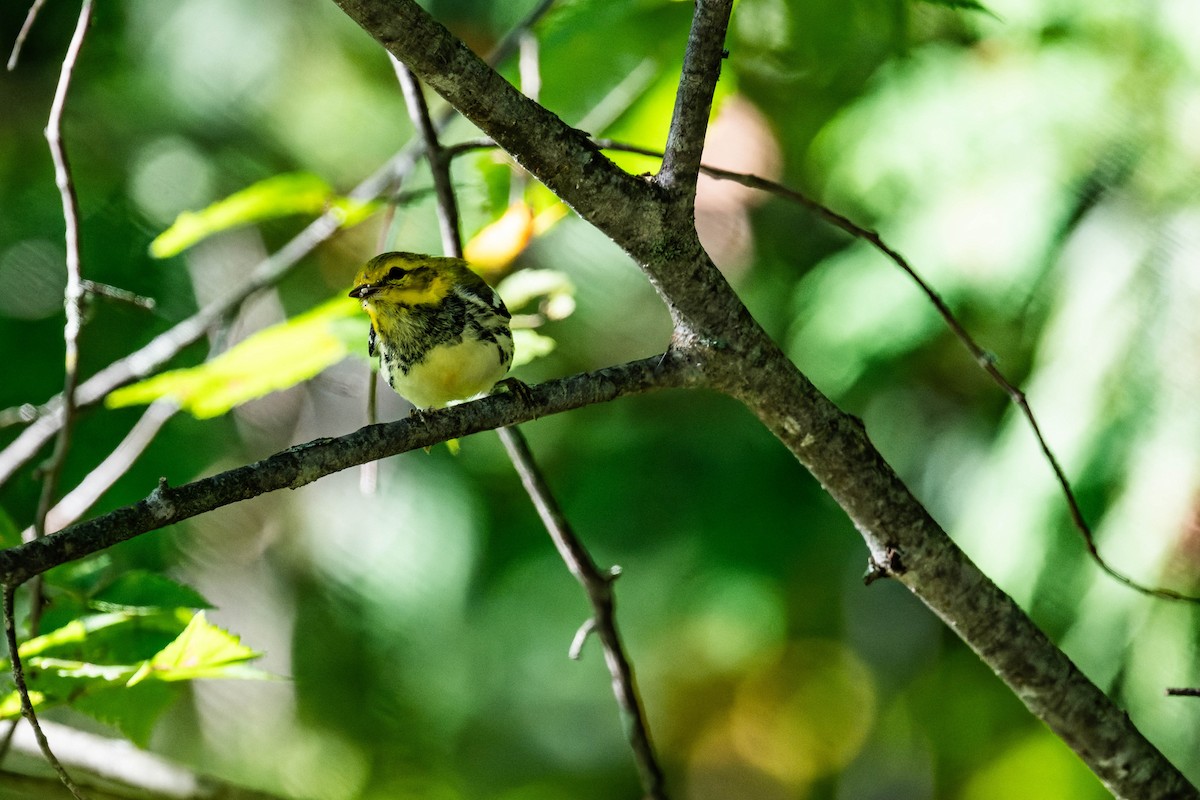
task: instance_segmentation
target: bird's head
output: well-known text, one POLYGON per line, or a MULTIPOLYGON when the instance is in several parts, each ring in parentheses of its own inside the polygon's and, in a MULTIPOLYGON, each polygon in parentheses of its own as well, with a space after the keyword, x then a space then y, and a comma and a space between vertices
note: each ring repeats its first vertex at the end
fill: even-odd
POLYGON ((407 306, 438 303, 445 297, 452 284, 454 269, 459 260, 405 252, 387 252, 372 258, 357 273, 349 296, 360 300, 369 315, 376 306, 407 306))

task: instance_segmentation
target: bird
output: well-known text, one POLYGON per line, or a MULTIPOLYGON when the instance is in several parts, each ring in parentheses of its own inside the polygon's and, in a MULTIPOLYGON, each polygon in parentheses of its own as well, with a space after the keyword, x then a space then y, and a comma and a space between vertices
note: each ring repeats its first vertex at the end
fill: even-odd
POLYGON ((360 301, 371 322, 367 353, 380 358, 380 372, 392 388, 418 410, 440 408, 488 393, 506 374, 513 360, 514 346, 510 325, 511 315, 498 293, 473 271, 464 259, 395 251, 382 253, 367 261, 358 272, 349 296, 360 301))

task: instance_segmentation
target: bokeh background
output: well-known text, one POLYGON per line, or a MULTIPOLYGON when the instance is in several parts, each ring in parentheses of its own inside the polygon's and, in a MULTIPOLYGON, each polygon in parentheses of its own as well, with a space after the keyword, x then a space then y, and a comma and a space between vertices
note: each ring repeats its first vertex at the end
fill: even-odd
MULTIPOLYGON (((1200 7, 1189 0, 994 0, 986 13, 901 0, 741 0, 735 8, 708 162, 784 181, 877 230, 925 276, 1029 398, 1112 562, 1144 582, 1195 591, 1200 547, 1196 502, 1200 476, 1200 196, 1200 7)), ((236 506, 124 545, 106 555, 118 567, 155 568, 195 587, 218 607, 208 615, 265 654, 260 664, 288 681, 201 681, 177 700, 155 729, 151 747, 206 773, 296 799, 637 797, 637 782, 598 647, 589 642, 578 664, 565 655, 587 605, 551 546, 493 434, 464 439, 461 454, 412 452, 381 464, 378 492, 364 495, 357 470, 236 506)), ((601 564, 620 564, 619 617, 674 795, 687 798, 1099 798, 1107 795, 1081 764, 919 602, 887 580, 863 587, 867 551, 839 509, 742 407, 707 392, 669 392, 582 410, 523 426, 570 518, 601 564)), ((950 533, 1194 781, 1200 779, 1196 701, 1163 697, 1166 686, 1199 684, 1194 607, 1147 599, 1103 577, 1090 561, 1027 427, 906 277, 883 257, 780 198, 705 179, 698 202, 701 236, 749 307, 821 389, 865 422, 874 441, 950 533)), ((176 218, 268 176, 306 170, 346 190, 413 137, 400 92, 385 54, 331 3, 314 0, 126 0, 100 4, 76 74, 64 131, 81 202, 84 276, 156 298, 153 313, 98 299, 81 340, 85 376, 129 352, 225 290, 308 221, 298 216, 220 234, 165 262, 150 258, 147 244, 176 218)), ((0 408, 42 402, 62 387, 62 214, 42 131, 78 6, 48 2, 16 70, 0 79, 0 408)), ((543 101, 570 124, 636 145, 662 147, 692 7, 687 2, 560 2, 536 28, 543 101)), ((309 382, 203 422, 178 414, 95 511, 141 499, 162 475, 177 484, 365 423, 367 362, 351 358, 309 382)), ((535 238, 515 266, 561 269, 576 287, 576 313, 542 328, 558 349, 517 373, 530 382, 660 353, 669 331, 668 315, 635 266, 601 235, 570 215, 535 238)), ((431 198, 420 190, 386 225, 382 215, 338 235, 173 365, 183 366, 346 290, 356 266, 379 247, 439 251, 431 198)), ((458 158, 454 168, 468 237, 503 211, 513 184, 506 160, 488 151, 458 158)), ((447 0, 427 7, 479 51, 485 51, 534 4, 447 0)), ((140 411, 94 410, 80 420, 64 481, 73 486, 118 442, 140 411)), ((28 469, 0 490, 0 507, 22 527, 31 519, 39 486, 28 469)), ((7 49, 25 13, 24 3, 0 6, 0 42, 7 49)), ((381 418, 407 413, 401 401, 381 393, 381 418)), ((632 171, 653 171, 654 160, 622 157, 632 171)), ((478 135, 459 121, 446 141, 478 135)), ((429 186, 422 171, 405 188, 429 186)))

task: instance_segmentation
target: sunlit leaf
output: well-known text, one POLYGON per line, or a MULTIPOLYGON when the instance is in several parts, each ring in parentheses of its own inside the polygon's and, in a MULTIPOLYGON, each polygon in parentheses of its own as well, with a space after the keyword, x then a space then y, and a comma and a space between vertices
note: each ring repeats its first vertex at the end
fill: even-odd
POLYGON ((292 386, 317 374, 346 357, 349 349, 336 324, 359 313, 359 302, 340 296, 294 318, 254 334, 219 356, 197 367, 169 371, 116 391, 105 401, 111 407, 146 404, 167 396, 198 418, 209 418, 222 414, 243 403, 292 386))
MULTIPOLYGON (((21 714, 21 701, 19 696, 15 691, 10 693, 2 699, 0 699, 0 718, 7 719, 15 718, 21 714)), ((36 708, 44 703, 45 699, 44 695, 39 692, 30 690, 28 694, 32 705, 36 708)))
POLYGON ((323 179, 310 173, 288 173, 267 178, 212 204, 198 212, 187 211, 180 214, 172 225, 150 244, 150 253, 157 258, 166 258, 175 255, 211 235, 235 227, 280 217, 299 214, 314 215, 330 210, 338 213, 342 226, 353 226, 369 216, 378 208, 378 203, 353 200, 336 194, 323 179))
POLYGON ((165 648, 146 662, 129 678, 128 685, 132 686, 144 680, 176 681, 203 678, 231 678, 268 677, 267 673, 245 667, 245 662, 258 658, 261 654, 243 645, 238 637, 208 622, 204 612, 198 612, 183 632, 165 648))

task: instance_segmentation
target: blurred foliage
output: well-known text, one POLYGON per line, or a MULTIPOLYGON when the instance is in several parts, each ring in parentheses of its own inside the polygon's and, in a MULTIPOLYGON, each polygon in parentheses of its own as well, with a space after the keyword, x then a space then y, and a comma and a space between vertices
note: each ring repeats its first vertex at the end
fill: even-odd
MULTIPOLYGON (((52 611, 43 622, 63 624, 44 634, 22 641, 19 648, 32 704, 40 711, 64 703, 116 729, 139 745, 146 746, 158 717, 178 698, 179 690, 170 684, 200 678, 264 678, 268 675, 245 665, 260 655, 239 642, 236 637, 207 621, 203 610, 212 606, 193 590, 154 573, 137 570, 121 571, 103 556, 80 565, 69 565, 52 572, 47 584, 52 611)), ((0 682, 0 717, 12 719, 21 715, 21 702, 11 678, 9 661, 3 660, 0 682)))
MULTIPOLYGON (((1200 469, 1197 165, 1200 160, 1200 12, 1191 1, 1006 0, 984 4, 890 0, 740 0, 735 9, 708 160, 781 180, 831 203, 905 253, 1029 397, 1112 561, 1144 581, 1197 590, 1200 469)), ((83 713, 202 770, 300 799, 497 797, 512 800, 636 796, 636 780, 598 648, 590 641, 579 664, 565 653, 587 610, 492 435, 464 439, 461 455, 413 453, 382 463, 378 492, 364 495, 352 473, 220 511, 61 570, 41 627, 48 637, 91 624, 94 633, 40 654, 46 703, 85 683, 95 702, 46 710, 67 720, 83 713), (140 667, 176 665, 191 623, 239 632, 245 646, 212 629, 217 670, 262 651, 261 669, 294 680, 127 684, 140 667)), ((537 421, 526 430, 572 521, 601 563, 622 565, 619 615, 675 797, 1099 798, 1106 794, 1084 768, 922 605, 895 584, 861 585, 866 552, 844 515, 741 407, 723 397, 679 392, 639 398, 537 421)), ((85 375, 130 352, 233 285, 308 221, 327 207, 413 135, 387 58, 330 3, 128 0, 100 4, 72 86, 65 131, 82 207, 84 276, 158 299, 154 312, 95 298, 81 344, 85 375), (184 214, 199 211, 199 240, 162 262, 149 256, 150 243, 184 214), (218 201, 299 177, 303 184, 232 209, 218 201)), ((1200 683, 1194 609, 1149 600, 1107 580, 1089 561, 1029 432, 908 280, 865 243, 851 241, 785 201, 706 181, 697 204, 701 236, 755 314, 821 388, 861 418, 890 461, 952 534, 1193 779, 1200 779, 1200 711, 1162 688, 1200 683)), ((554 350, 517 373, 531 382, 662 352, 670 317, 639 271, 615 247, 514 171, 504 154, 484 150, 454 161, 465 234, 493 257, 492 269, 554 350)), ((42 402, 62 387, 62 213, 42 132, 76 7, 47 3, 17 69, 0 80, 0 354, 10 366, 0 408, 42 402)), ((536 27, 543 102, 571 125, 647 147, 662 147, 692 9, 690 2, 564 0, 536 27)), ((365 422, 366 366, 348 358, 287 391, 215 405, 209 421, 178 415, 93 511, 99 513, 144 497, 161 475, 177 484, 301 441, 346 433, 365 422)), ((439 250, 426 171, 403 186, 403 201, 329 241, 154 381, 209 374, 268 342, 238 375, 277 389, 262 363, 315 373, 313 342, 286 353, 265 333, 345 292, 357 265, 380 249, 439 250)), ((427 7, 482 53, 534 4, 438 0, 427 7)), ((137 409, 101 409, 80 418, 63 485, 74 486, 127 432, 137 409)), ((32 520, 39 485, 29 469, 0 489, 0 531, 9 542, 32 520)), ((310 328, 349 352, 365 351, 361 319, 310 328)), ((0 42, 12 42, 25 8, 0 6, 0 42)), ((381 419, 407 413, 396 397, 380 393, 381 419)), ((630 171, 654 171, 654 158, 621 156, 630 171)), ((458 121, 446 141, 478 135, 458 121)))

